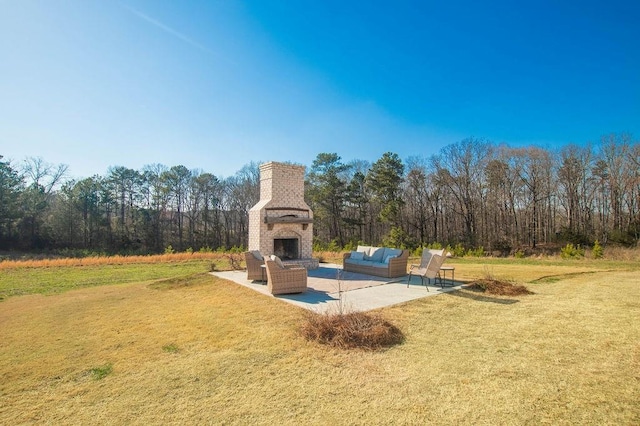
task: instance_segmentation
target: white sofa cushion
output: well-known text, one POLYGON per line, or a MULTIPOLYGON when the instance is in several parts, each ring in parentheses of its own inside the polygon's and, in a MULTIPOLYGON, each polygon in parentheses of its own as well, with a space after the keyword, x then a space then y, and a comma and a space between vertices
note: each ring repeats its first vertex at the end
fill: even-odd
POLYGON ((359 245, 356 251, 364 253, 365 256, 367 256, 370 254, 371 246, 363 246, 359 245))

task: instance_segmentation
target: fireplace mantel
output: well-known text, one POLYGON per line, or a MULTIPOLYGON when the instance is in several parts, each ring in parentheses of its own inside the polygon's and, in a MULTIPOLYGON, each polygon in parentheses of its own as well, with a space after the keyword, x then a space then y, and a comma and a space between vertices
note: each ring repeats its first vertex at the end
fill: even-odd
POLYGON ((268 224, 281 223, 297 223, 306 224, 313 223, 313 218, 303 217, 288 216, 278 217, 272 217, 266 216, 264 219, 264 223, 268 224))

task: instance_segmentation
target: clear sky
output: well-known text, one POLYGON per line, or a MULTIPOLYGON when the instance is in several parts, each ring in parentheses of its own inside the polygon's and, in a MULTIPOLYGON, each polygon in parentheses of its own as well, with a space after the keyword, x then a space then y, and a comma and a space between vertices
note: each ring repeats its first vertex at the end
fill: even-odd
POLYGON ((597 142, 602 135, 614 132, 640 136, 640 0, 473 1, 223 0, 0 0, 0 154, 18 164, 27 157, 40 157, 51 164, 67 163, 74 178, 106 174, 109 166, 123 166, 139 170, 147 164, 181 165, 227 178, 252 161, 291 161, 309 166, 320 152, 337 152, 345 162, 357 159, 373 162, 389 150, 403 158, 432 155, 447 145, 471 136, 513 146, 534 145, 551 148, 570 143, 597 142))

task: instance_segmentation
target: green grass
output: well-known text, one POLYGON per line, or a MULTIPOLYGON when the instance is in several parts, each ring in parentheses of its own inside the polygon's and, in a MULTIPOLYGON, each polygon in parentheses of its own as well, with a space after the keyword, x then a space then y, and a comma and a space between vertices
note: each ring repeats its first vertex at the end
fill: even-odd
POLYGON ((177 353, 179 350, 178 346, 174 343, 172 343, 170 344, 164 345, 162 348, 164 352, 171 353, 177 353))
POLYGON ((7 269, 0 271, 0 300, 12 296, 34 294, 54 294, 76 289, 116 284, 122 284, 163 279, 171 279, 209 270, 211 262, 203 260, 196 261, 138 264, 56 267, 22 268, 7 269))
MULTIPOLYGON (((195 265, 179 264, 164 269, 162 277, 152 278, 136 268, 120 270, 121 278, 106 266, 112 284, 96 287, 96 280, 88 280, 90 288, 59 284, 60 294, 13 296, 0 303, 0 424, 395 424, 598 424, 635 425, 640 423, 640 326, 640 285, 635 264, 612 270, 608 263, 560 262, 556 264, 489 262, 494 278, 515 277, 536 294, 517 297, 499 297, 463 290, 381 309, 376 312, 403 332, 404 343, 381 351, 342 350, 307 341, 300 333, 306 311, 284 302, 196 270, 195 265), (97 381, 92 371, 107 375, 97 381), (540 278, 556 276, 553 283, 540 278)), ((453 260, 457 277, 483 276, 487 261, 478 258, 474 262, 453 260)), ((58 281, 72 283, 82 277, 82 270, 56 268, 58 281)), ((25 272, 24 283, 41 280, 43 271, 35 268, 25 272)), ((162 270, 161 264, 143 267, 162 270)))
POLYGON ((94 380, 100 380, 112 373, 113 369, 112 365, 110 364, 106 364, 98 367, 90 368, 89 373, 94 380))

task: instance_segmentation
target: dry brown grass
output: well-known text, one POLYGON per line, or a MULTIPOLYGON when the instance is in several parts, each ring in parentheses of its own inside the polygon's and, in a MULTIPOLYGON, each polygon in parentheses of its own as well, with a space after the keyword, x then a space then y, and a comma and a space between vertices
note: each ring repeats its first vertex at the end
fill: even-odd
MULTIPOLYGON (((640 423, 640 326, 640 286, 636 270, 563 275, 556 281, 526 281, 536 294, 523 297, 495 297, 470 291, 453 292, 384 309, 376 312, 404 332, 405 342, 384 351, 346 351, 308 342, 298 333, 306 312, 282 301, 206 274, 159 283, 140 282, 75 290, 51 296, 35 295, 11 297, 0 303, 0 424, 474 424, 601 424, 634 425, 640 423), (94 371, 109 372, 99 379, 94 371)), ((545 263, 537 269, 529 264, 524 271, 535 279, 566 270, 550 271, 545 263)), ((481 266, 457 263, 456 275, 473 275, 481 266)), ((502 277, 505 265, 492 265, 494 275, 502 277)))
POLYGON ((332 313, 321 314, 310 311, 305 317, 301 330, 303 336, 308 340, 343 349, 354 349, 375 350, 389 347, 404 342, 404 336, 398 328, 378 314, 373 314, 362 312, 332 313))
POLYGON ((312 253, 314 257, 318 258, 322 262, 331 263, 342 264, 343 260, 343 252, 338 252, 326 251, 316 252, 312 253))
MULTIPOLYGON (((604 259, 611 260, 627 262, 640 262, 640 247, 636 248, 615 247, 611 246, 604 247, 604 259)), ((587 253, 591 256, 590 252, 587 253)))
POLYGON ((99 256, 79 258, 59 258, 16 260, 10 260, 0 261, 0 270, 27 268, 37 268, 79 266, 123 265, 127 264, 160 263, 177 262, 195 260, 225 260, 225 254, 221 253, 206 253, 195 252, 191 253, 179 253, 155 255, 135 256, 122 256, 118 255, 110 256, 99 256))
POLYGON ((596 260, 563 260, 550 258, 521 260, 517 259, 471 258, 455 258, 446 260, 445 265, 456 266, 455 279, 469 282, 489 277, 497 277, 502 280, 522 283, 555 281, 575 276, 599 274, 609 271, 635 271, 640 270, 640 263, 596 260))

